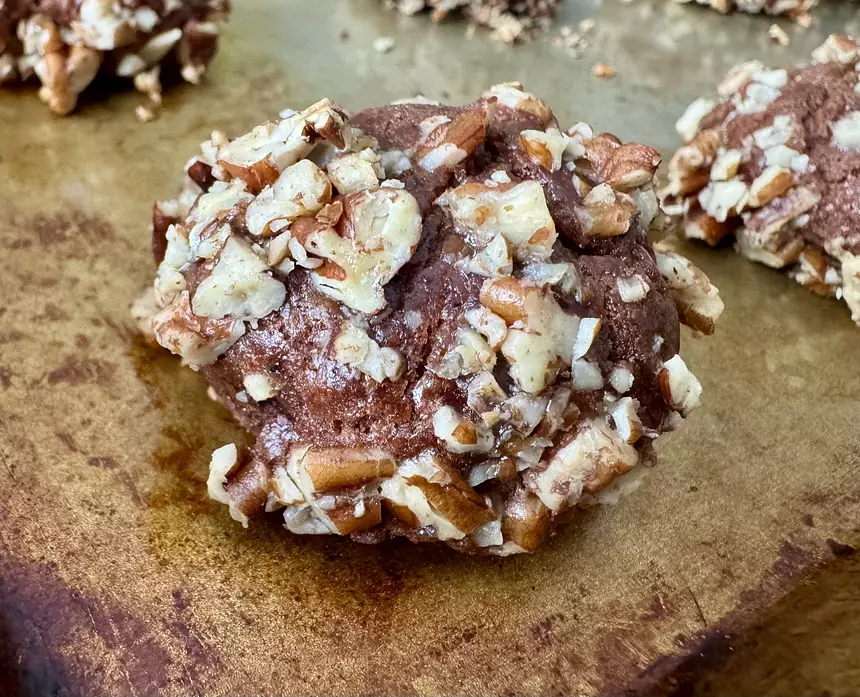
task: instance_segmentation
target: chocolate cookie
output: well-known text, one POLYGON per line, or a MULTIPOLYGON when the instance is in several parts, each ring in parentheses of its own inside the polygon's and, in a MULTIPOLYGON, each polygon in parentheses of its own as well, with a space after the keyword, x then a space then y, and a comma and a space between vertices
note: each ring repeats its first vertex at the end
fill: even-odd
POLYGON ((811 23, 811 17, 808 12, 818 4, 818 0, 673 0, 681 4, 694 3, 705 5, 722 13, 727 14, 735 10, 753 14, 762 13, 773 15, 786 14, 797 21, 804 24, 811 23))
POLYGON ((734 67, 718 88, 719 100, 700 99, 691 104, 676 125, 687 144, 678 150, 670 162, 670 182, 664 194, 664 209, 683 216, 686 236, 715 245, 728 236, 734 236, 736 250, 748 258, 790 273, 791 277, 815 293, 843 299, 851 310, 854 321, 860 324, 860 104, 860 44, 852 38, 834 35, 813 53, 814 64, 789 70, 769 70, 756 60, 734 67))
MULTIPOLYGON (((229 0, 91 0, 0 0, 0 85, 39 78, 42 85, 39 96, 55 114, 64 115, 74 110, 80 95, 98 75, 133 79, 135 87, 149 97, 152 105, 157 106, 161 100, 160 69, 165 65, 177 68, 183 79, 195 84, 200 81, 216 50, 220 24, 229 12, 229 0)), ((144 120, 153 115, 152 108, 145 107, 137 112, 144 120)))
POLYGON ((188 166, 188 187, 181 198, 154 206, 154 250, 160 264, 154 287, 154 317, 145 321, 159 342, 208 378, 215 396, 256 439, 251 449, 227 445, 213 453, 208 490, 238 521, 281 508, 288 529, 296 533, 334 533, 371 543, 397 534, 418 541, 442 540, 459 549, 500 554, 533 551, 576 506, 617 500, 651 463, 653 438, 677 426, 698 403, 701 387, 679 356, 679 318, 707 334, 723 309, 716 290, 692 263, 670 251, 654 253, 646 233, 658 209, 652 181, 661 157, 652 149, 578 124, 564 133, 547 105, 513 83, 495 86, 468 107, 406 101, 350 115, 326 99, 299 113, 289 111, 232 142, 217 131, 188 166))
POLYGON ((440 21, 445 18, 452 12, 462 12, 470 22, 491 28, 494 36, 509 43, 528 38, 531 29, 538 27, 546 27, 555 16, 562 0, 384 0, 386 5, 394 8, 407 15, 412 15, 425 10, 431 10, 434 21, 440 21))

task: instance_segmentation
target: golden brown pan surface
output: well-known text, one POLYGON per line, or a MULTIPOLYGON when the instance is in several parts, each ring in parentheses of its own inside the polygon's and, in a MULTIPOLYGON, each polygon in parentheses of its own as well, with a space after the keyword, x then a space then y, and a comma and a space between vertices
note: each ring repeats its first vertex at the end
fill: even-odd
MULTIPOLYGON (((809 569, 860 539, 860 334, 842 304, 814 297, 779 273, 742 261, 730 250, 684 249, 721 289, 727 309, 715 336, 706 342, 684 333, 684 358, 706 388, 702 405, 682 430, 660 441, 661 463, 646 486, 619 506, 589 512, 534 556, 492 560, 399 543, 367 548, 339 539, 301 539, 283 532, 275 518, 241 529, 206 493, 207 462, 212 449, 242 436, 222 409, 206 398, 204 381, 165 352, 143 346, 134 336, 126 307, 152 276, 147 223, 151 202, 174 194, 184 161, 215 126, 235 136, 286 106, 302 107, 325 95, 354 110, 423 90, 428 96, 466 102, 495 82, 516 78, 548 101, 564 123, 579 120, 670 152, 677 143, 671 124, 690 100, 711 90, 725 69, 744 58, 779 64, 801 59, 856 12, 846 2, 824 6, 815 28, 794 31, 789 48, 766 45, 767 20, 719 15, 655 0, 607 4, 598 14, 598 45, 579 62, 546 41, 507 50, 480 32, 466 41, 463 26, 382 12, 378 0, 241 0, 205 87, 170 91, 160 120, 142 127, 134 121, 134 94, 116 94, 64 120, 51 119, 32 92, 0 93, 0 664, 12 664, 2 692, 123 695, 323 693, 342 694, 551 694, 653 689, 663 679, 681 679, 725 650, 732 634, 802 579, 809 569), (619 73, 611 82, 591 77, 591 64, 611 62, 619 73), (393 52, 379 55, 370 45, 379 34, 397 38, 393 52)), ((592 1, 567 7, 563 20, 572 24, 591 13, 592 1)))

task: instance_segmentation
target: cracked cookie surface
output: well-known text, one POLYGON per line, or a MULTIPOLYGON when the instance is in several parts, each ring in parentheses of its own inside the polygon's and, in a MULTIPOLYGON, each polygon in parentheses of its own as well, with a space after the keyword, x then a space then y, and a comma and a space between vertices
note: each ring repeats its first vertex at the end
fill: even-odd
POLYGON ((161 100, 161 72, 163 67, 177 70, 184 80, 196 84, 201 80, 216 51, 220 27, 229 13, 230 0, 40 0, 1 0, 0 5, 0 85, 39 80, 39 97, 54 114, 65 115, 74 110, 82 93, 99 76, 133 80, 134 87, 149 98, 149 106, 138 106, 138 115, 143 121, 153 118, 161 100))
POLYGON ((852 37, 833 35, 813 53, 813 64, 792 69, 769 70, 756 60, 733 67, 718 89, 719 99, 699 99, 691 104, 676 125, 687 144, 678 150, 670 162, 670 183, 663 194, 665 210, 683 216, 685 236, 714 245, 734 236, 737 251, 751 260, 788 272, 793 279, 815 293, 844 300, 860 325, 860 229, 857 225, 860 210, 860 44, 852 37))
POLYGON ((281 510, 289 531, 349 535, 365 543, 403 535, 415 541, 443 541, 460 550, 504 555, 535 550, 578 506, 613 501, 635 487, 652 460, 652 439, 676 427, 698 403, 701 387, 679 355, 679 319, 708 334, 723 309, 717 291, 687 259, 649 244, 646 231, 659 210, 653 186, 660 155, 643 144, 626 143, 581 123, 563 131, 547 105, 515 83, 496 85, 470 105, 456 107, 410 99, 350 115, 327 100, 262 125, 234 141, 216 131, 187 166, 187 187, 180 198, 155 204, 153 245, 159 268, 153 289, 137 309, 154 338, 208 378, 214 395, 256 439, 249 450, 230 444, 214 453, 208 491, 241 522, 267 511, 281 510))

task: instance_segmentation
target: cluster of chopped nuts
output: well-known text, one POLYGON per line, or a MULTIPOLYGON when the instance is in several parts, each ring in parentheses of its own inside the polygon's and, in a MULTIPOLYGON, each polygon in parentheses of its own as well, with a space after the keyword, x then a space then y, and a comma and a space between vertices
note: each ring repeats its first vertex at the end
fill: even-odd
POLYGON ((775 268, 787 270, 793 279, 819 295, 844 299, 851 310, 854 321, 860 324, 860 235, 856 223, 860 185, 850 173, 860 169, 860 43, 851 37, 833 35, 813 53, 814 64, 793 70, 769 70, 756 60, 734 67, 719 86, 720 100, 698 99, 690 105, 675 125, 686 144, 676 152, 670 163, 668 185, 661 195, 665 212, 682 216, 685 235, 714 246, 733 234, 737 251, 747 258, 775 268))
POLYGON ((251 450, 228 444, 213 453, 208 486, 211 497, 229 506, 231 516, 245 525, 254 514, 282 509, 287 529, 299 534, 338 534, 372 542, 390 534, 445 542, 459 549, 501 555, 534 551, 567 511, 593 502, 613 502, 637 484, 659 433, 675 428, 698 403, 701 387, 677 353, 679 320, 708 335, 723 309, 716 290, 701 271, 671 250, 652 251, 646 233, 658 210, 653 178, 661 158, 652 148, 596 133, 583 122, 564 132, 547 106, 516 83, 496 85, 471 106, 454 108, 412 100, 351 116, 325 99, 298 113, 289 110, 234 141, 216 131, 187 166, 187 186, 180 199, 156 204, 153 218, 160 265, 148 299, 135 307, 136 315, 157 340, 209 379, 216 395, 258 439, 251 450), (386 149, 380 115, 412 120, 414 137, 386 149), (392 415, 375 421, 377 407, 392 415), (468 175, 483 160, 490 167, 468 175))
POLYGON ((552 39, 553 45, 562 47, 571 58, 579 58, 596 40, 595 31, 597 24, 595 18, 587 18, 579 22, 576 30, 569 25, 562 25, 559 29, 559 36, 552 39))
POLYGON ((721 13, 726 14, 736 10, 754 14, 763 13, 772 15, 785 14, 803 26, 811 25, 812 18, 809 11, 818 4, 818 0, 673 0, 679 4, 683 4, 695 2, 709 7, 721 13))
POLYGON ((454 11, 462 11, 469 21, 475 25, 485 26, 492 30, 492 37, 510 44, 529 39, 534 28, 546 28, 555 15, 561 0, 383 0, 385 4, 407 15, 413 15, 425 10, 431 10, 433 21, 441 21, 454 11))
POLYGON ((28 81, 36 77, 42 84, 38 95, 54 114, 65 115, 74 110, 81 94, 93 81, 99 73, 133 80, 134 87, 148 98, 148 104, 139 106, 137 112, 140 119, 145 121, 153 118, 162 98, 160 75, 162 64, 175 62, 183 79, 194 84, 199 83, 216 50, 220 27, 229 12, 229 0, 166 0, 162 3, 149 4, 140 0, 125 2, 117 0, 80 0, 67 9, 60 3, 19 2, 0 8, 0 85, 28 81))
MULTIPOLYGON (((156 204, 156 226, 166 225, 166 251, 159 267, 154 288, 160 310, 152 324, 157 340, 195 367, 212 363, 245 333, 245 323, 261 319, 283 306, 287 291, 282 279, 299 267, 307 270, 317 290, 357 312, 372 315, 385 308, 384 287, 410 258, 421 235, 421 217, 414 197, 391 182, 382 182, 378 154, 367 139, 355 134, 345 113, 325 99, 300 113, 284 112, 282 120, 256 127, 251 133, 231 141, 218 131, 201 147, 201 154, 188 164, 188 190, 195 193, 166 204, 156 204), (191 293, 183 272, 196 263, 205 273, 191 293), (324 169, 306 157, 316 150, 322 153, 324 144, 334 148, 324 169)), ((386 363, 386 354, 355 325, 341 331, 338 353, 344 363, 360 365, 367 374, 377 375, 380 368, 367 367, 369 362, 386 363)))

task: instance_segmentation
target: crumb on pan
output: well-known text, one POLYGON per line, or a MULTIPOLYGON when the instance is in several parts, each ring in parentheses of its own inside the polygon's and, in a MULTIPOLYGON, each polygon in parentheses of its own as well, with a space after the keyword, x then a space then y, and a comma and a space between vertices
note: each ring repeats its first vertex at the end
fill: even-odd
POLYGON ((373 50, 379 53, 386 53, 392 50, 395 46, 395 42, 394 38, 387 36, 379 36, 372 43, 373 50))
POLYGON ((603 79, 615 77, 616 72, 613 66, 607 63, 599 62, 593 65, 592 69, 592 73, 595 77, 603 79))
POLYGON ((595 19, 588 18, 581 21, 575 31, 570 25, 562 25, 559 29, 559 36, 552 38, 553 45, 562 47, 571 58, 580 58, 594 42, 596 37, 597 23, 595 19))
POLYGON ((788 46, 790 43, 790 39, 788 35, 778 24, 774 23, 769 27, 767 35, 770 42, 776 44, 783 46, 788 46))

